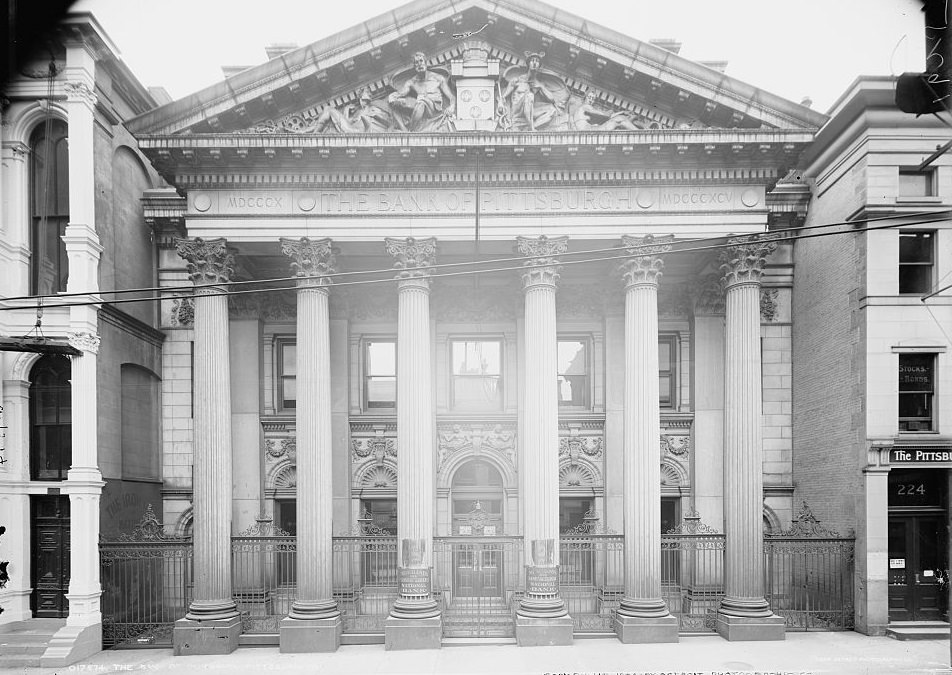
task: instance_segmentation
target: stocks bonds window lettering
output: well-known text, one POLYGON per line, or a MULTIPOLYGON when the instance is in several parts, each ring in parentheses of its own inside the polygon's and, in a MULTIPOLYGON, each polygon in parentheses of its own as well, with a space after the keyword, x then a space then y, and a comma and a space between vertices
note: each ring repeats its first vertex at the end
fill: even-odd
POLYGON ((899 354, 899 431, 933 431, 933 410, 935 354, 899 354))

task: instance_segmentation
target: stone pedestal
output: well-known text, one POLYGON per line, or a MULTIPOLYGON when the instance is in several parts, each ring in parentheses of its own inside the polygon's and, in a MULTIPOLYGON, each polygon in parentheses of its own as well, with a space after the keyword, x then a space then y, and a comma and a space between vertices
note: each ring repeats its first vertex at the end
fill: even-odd
POLYGON ((285 652, 310 652, 335 651, 340 644, 341 624, 339 607, 333 597, 332 485, 332 453, 328 284, 336 262, 330 239, 313 241, 303 238, 299 240, 282 239, 282 251, 291 258, 292 272, 298 277, 297 308, 297 356, 298 362, 296 424, 297 450, 297 590, 289 615, 280 625, 280 651, 285 652))
POLYGON ((669 613, 661 594, 660 469, 660 423, 658 369, 657 291, 663 263, 659 254, 670 250, 672 237, 657 240, 649 235, 641 239, 623 236, 623 245, 632 256, 621 267, 626 285, 625 332, 624 504, 625 594, 620 602, 615 623, 617 638, 625 643, 678 642, 678 622, 669 613))
POLYGON ((194 429, 193 452, 193 527, 195 580, 193 598, 184 620, 176 622, 173 632, 173 650, 175 654, 224 654, 236 649, 241 627, 237 606, 232 596, 231 567, 232 460, 231 443, 231 407, 227 296, 210 294, 223 287, 206 285, 228 282, 235 261, 224 239, 177 240, 176 244, 180 256, 186 260, 190 277, 197 287, 194 305, 194 429))
POLYGON ((435 416, 433 393, 429 304, 429 276, 436 252, 436 240, 432 238, 422 240, 387 238, 387 250, 395 259, 398 283, 397 395, 397 519, 399 594, 385 623, 385 644, 387 649, 411 649, 440 648, 442 631, 439 605, 431 595, 431 581, 434 498, 435 416))
POLYGON ((762 373, 760 351, 760 281, 766 257, 776 248, 776 244, 756 242, 750 238, 738 238, 721 255, 721 268, 726 295, 725 416, 724 427, 725 565, 725 594, 718 609, 716 631, 728 640, 778 640, 784 638, 783 619, 772 614, 764 594, 763 511, 762 373))
POLYGON ((517 614, 516 621, 516 634, 517 644, 521 647, 544 646, 569 646, 573 644, 573 621, 567 614, 559 617, 539 619, 527 617, 517 614))
POLYGON ((340 645, 343 624, 338 611, 338 617, 323 619, 299 619, 288 617, 282 620, 280 626, 279 648, 281 653, 299 653, 332 652, 337 650, 340 645))
POLYGON ((236 615, 226 619, 212 619, 199 621, 186 618, 176 621, 173 628, 173 656, 208 655, 222 655, 232 653, 238 646, 238 642, 241 631, 241 624, 240 617, 236 615))

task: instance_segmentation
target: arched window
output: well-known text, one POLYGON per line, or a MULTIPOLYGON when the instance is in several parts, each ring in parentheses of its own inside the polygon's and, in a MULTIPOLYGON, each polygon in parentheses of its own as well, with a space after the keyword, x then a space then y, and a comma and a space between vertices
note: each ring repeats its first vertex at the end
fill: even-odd
POLYGON ((69 219, 69 202, 67 126, 62 120, 53 120, 37 127, 30 138, 31 158, 31 293, 38 295, 50 294, 66 290, 68 263, 65 245, 62 239, 69 219))
POLYGON ((31 479, 36 480, 64 480, 71 463, 71 386, 70 382, 71 364, 67 357, 56 355, 45 355, 32 367, 30 382, 30 457, 31 479))

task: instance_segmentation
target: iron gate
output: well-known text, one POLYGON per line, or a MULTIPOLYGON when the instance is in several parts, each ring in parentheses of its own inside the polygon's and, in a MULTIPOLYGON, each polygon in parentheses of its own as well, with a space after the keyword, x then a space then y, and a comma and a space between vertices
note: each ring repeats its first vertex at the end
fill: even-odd
POLYGON ((489 537, 436 537, 434 541, 433 570, 433 591, 443 605, 443 637, 513 637, 515 633, 514 614, 521 596, 524 556, 521 538, 489 537))
POLYGON ((562 534, 560 540, 560 593, 572 618, 574 633, 600 633, 613 632, 614 613, 624 592, 624 538, 618 535, 582 534, 562 534))

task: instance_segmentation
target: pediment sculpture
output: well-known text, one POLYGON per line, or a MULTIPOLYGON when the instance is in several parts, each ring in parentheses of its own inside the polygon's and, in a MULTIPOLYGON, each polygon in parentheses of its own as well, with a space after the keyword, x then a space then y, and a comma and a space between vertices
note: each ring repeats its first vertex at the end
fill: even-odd
POLYGON ((544 52, 525 52, 526 65, 510 65, 501 74, 497 62, 489 59, 486 46, 472 46, 465 51, 465 69, 456 60, 448 67, 429 64, 423 52, 414 53, 412 69, 401 71, 388 80, 388 85, 374 89, 366 85, 353 93, 353 100, 342 105, 321 105, 260 123, 246 132, 257 134, 345 134, 407 132, 450 132, 476 129, 510 131, 591 131, 634 130, 659 127, 657 122, 651 122, 635 112, 611 105, 594 89, 585 89, 577 84, 570 87, 564 77, 543 67, 544 52))

